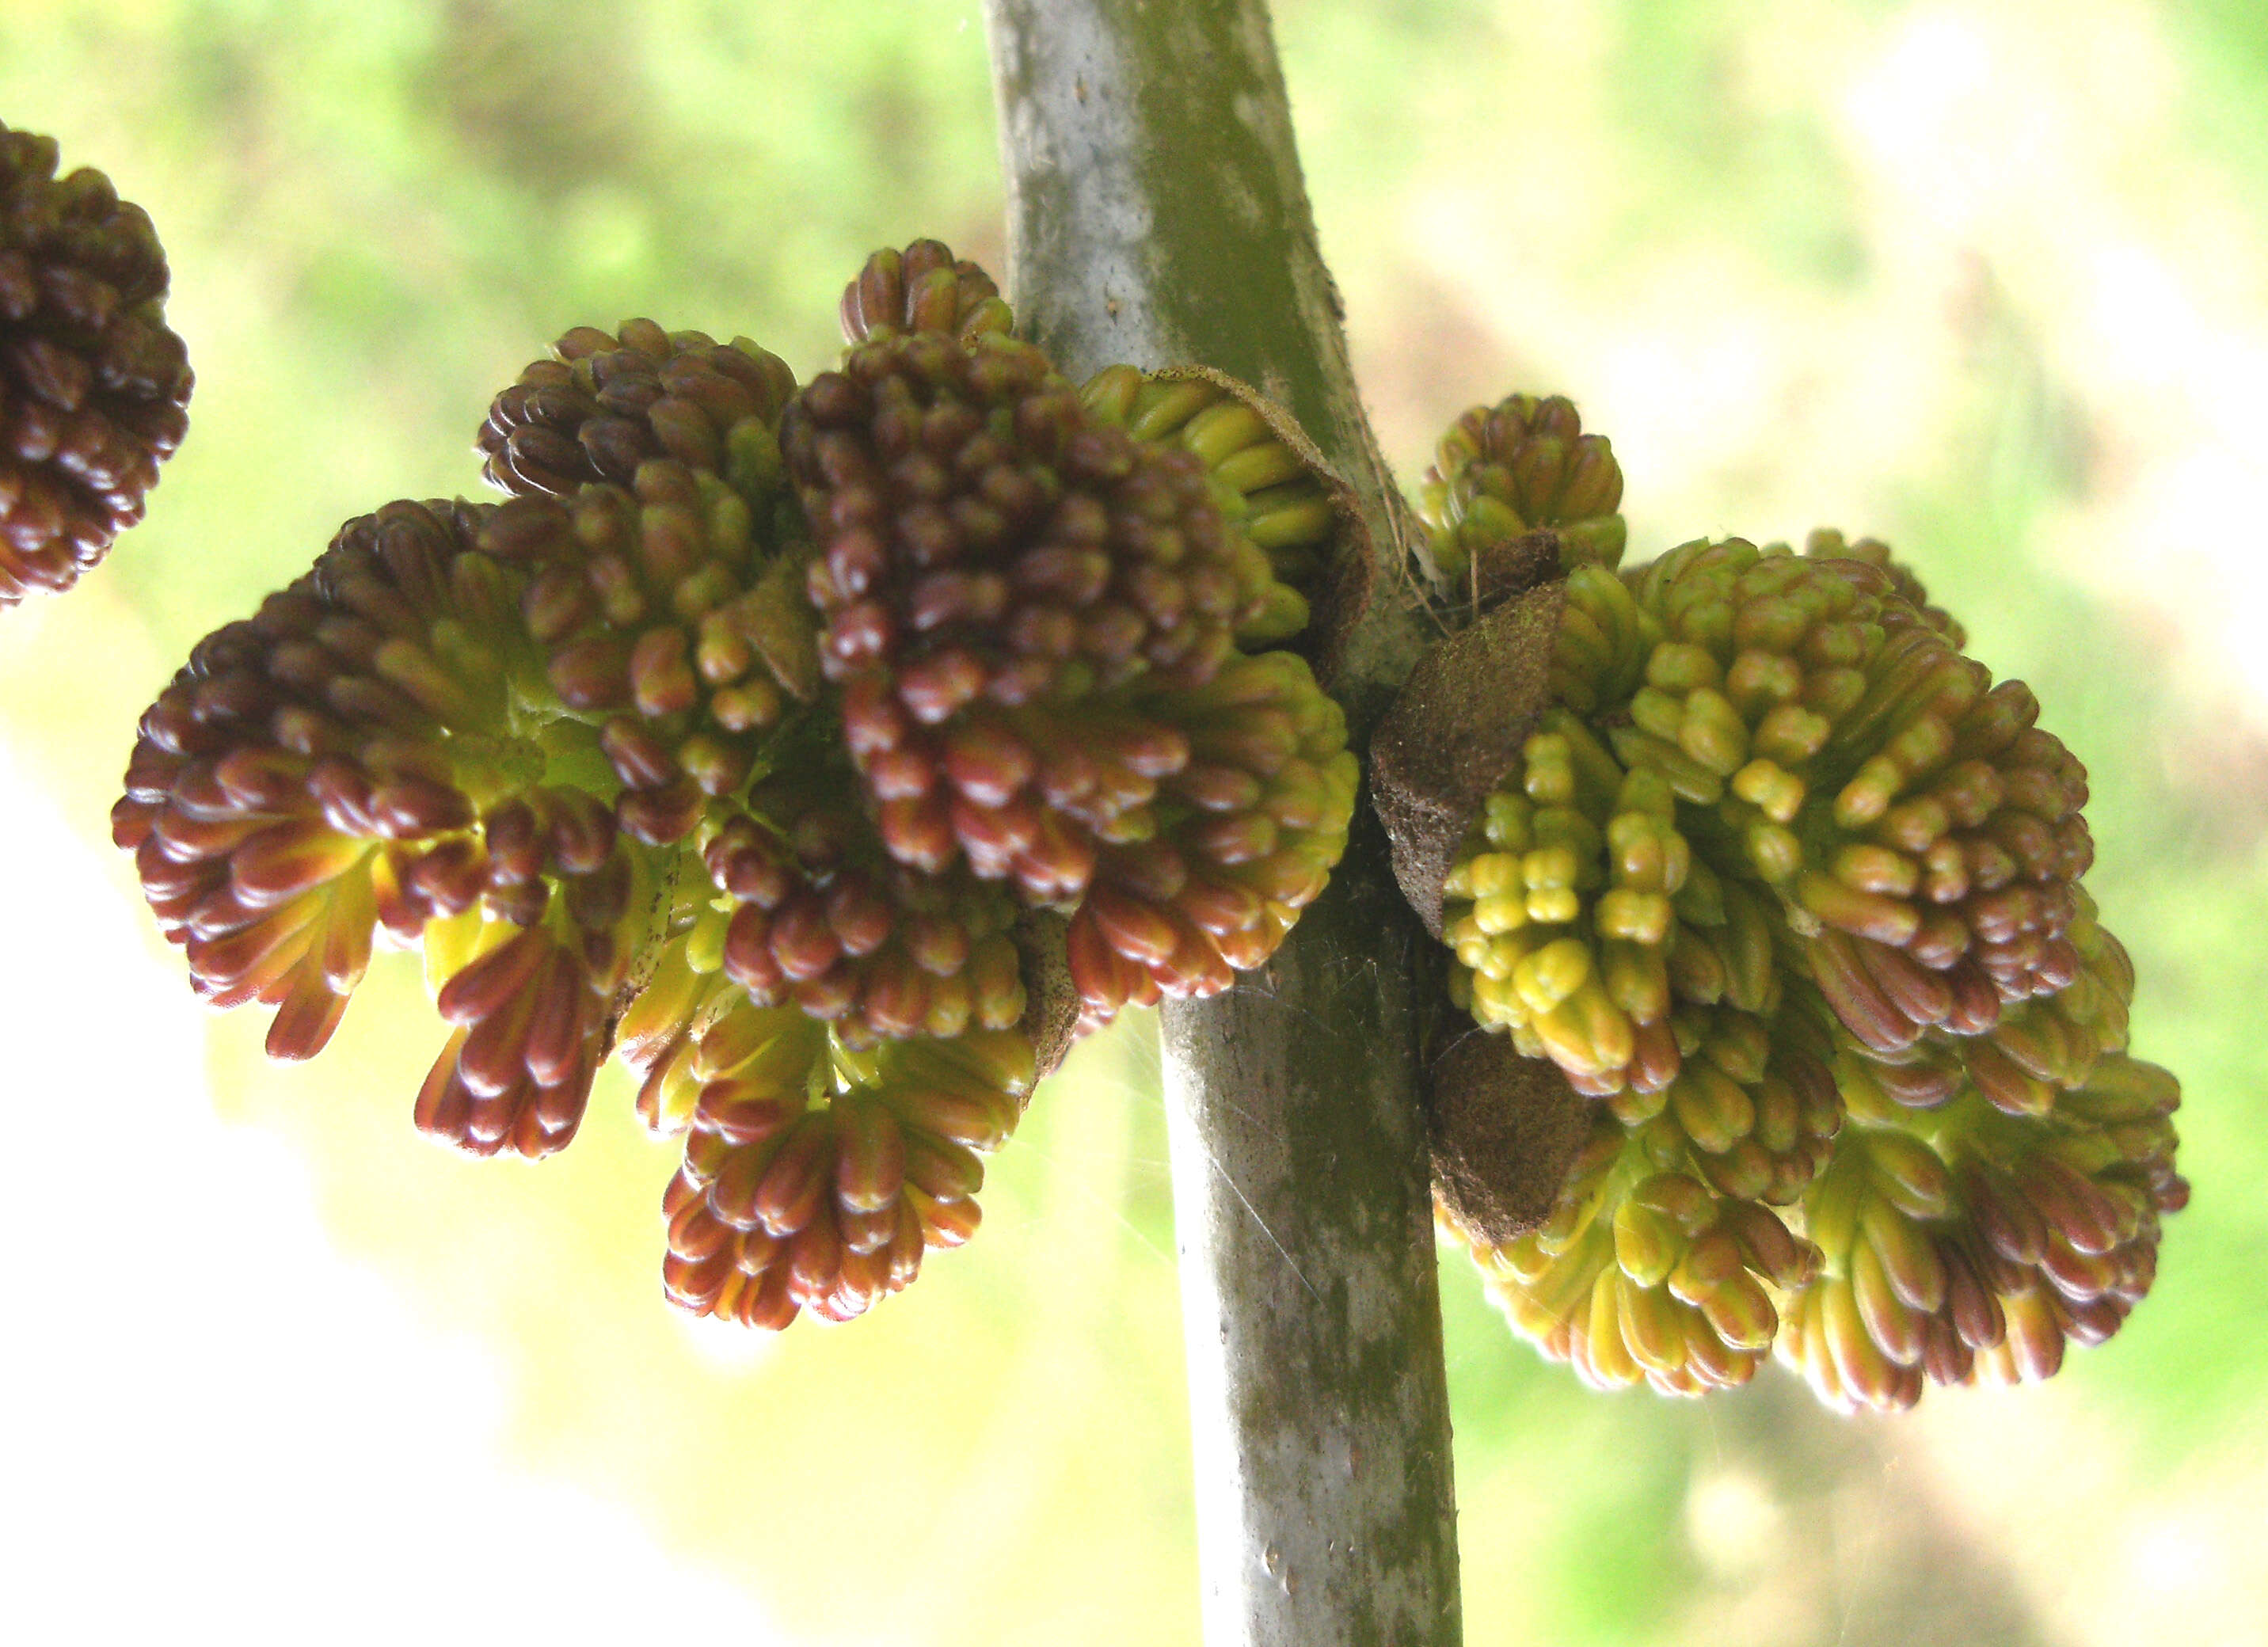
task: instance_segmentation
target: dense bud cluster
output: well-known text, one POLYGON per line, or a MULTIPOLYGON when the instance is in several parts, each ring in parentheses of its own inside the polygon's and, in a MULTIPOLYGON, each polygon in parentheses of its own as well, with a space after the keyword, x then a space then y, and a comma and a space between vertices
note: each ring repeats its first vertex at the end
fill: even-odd
MULTIPOLYGON (((1460 1229, 1517 1329, 1598 1383, 1649 1382, 1683 1393, 1747 1378, 1770 1344, 1836 1406, 1910 1406, 1924 1385, 2051 1373, 2066 1342, 2107 1338, 2151 1282, 2161 1218, 2187 1197, 2173 1165, 2173 1078, 2124 1055, 2132 970, 2079 881, 2091 862, 2083 768, 2037 721, 2032 695, 1961 654, 1962 630, 1879 543, 1818 533, 1801 555, 1737 540, 1689 544, 1631 570, 1564 546, 1547 706, 1474 819, 1443 884, 1442 934, 1455 953, 1453 997, 1600 1103, 1590 1146, 1543 1228, 1494 1244, 1460 1229), (1660 1259, 1670 1225, 1712 1255, 1683 1272, 1660 1259), (1693 1315, 1674 1334, 1653 1286, 1693 1315)), ((1468 527, 1544 496, 1505 454, 1541 422, 1572 452, 1573 417, 1519 397, 1484 419, 1469 414, 1447 439, 1436 526, 1468 527)))
MULTIPOLYGON (((1305 620, 1305 607, 1243 530, 1245 495, 1208 472, 1210 460, 1250 445, 1249 430, 1213 419, 1211 439, 1163 445, 1123 426, 1132 398, 1098 415, 1034 349, 981 324, 991 299, 941 252, 873 261, 844 300, 851 346, 841 371, 816 378, 792 410, 783 444, 817 543, 808 587, 822 619, 821 667, 841 687, 846 739, 888 852, 907 869, 1005 883, 1025 904, 1072 911, 1072 974, 1096 1020, 1130 1002, 1211 994, 1266 955, 1322 883, 1343 843, 1356 778, 1341 716, 1292 655, 1241 653, 1305 620), (924 315, 976 315, 957 331, 897 329, 924 315)), ((1289 476, 1248 465, 1255 489, 1285 484, 1289 476)), ((1204 393, 1245 416, 1242 405, 1206 383, 1204 393)), ((1186 405, 1159 432, 1189 423, 1186 405)))
POLYGON ((1627 534, 1619 510, 1624 478, 1605 437, 1582 433, 1578 410, 1565 397, 1513 394, 1494 407, 1470 408, 1446 432, 1419 489, 1420 512, 1429 530, 1428 547, 1438 573, 1447 580, 1464 579, 1488 549, 1544 527, 1556 533, 1567 564, 1590 560, 1610 569, 1619 563, 1627 534))
POLYGON ((831 1320, 849 1319, 912 1281, 925 1247, 961 1245, 976 1227, 983 1157, 998 1147, 1015 1126, 1038 1072, 1018 994, 1012 1027, 976 1027, 885 1040, 862 1050, 798 1006, 766 1006, 740 986, 731 959, 730 921, 702 891, 681 888, 670 929, 641 991, 621 1018, 616 1051, 642 1080, 637 1106, 652 1131, 687 1137, 683 1164, 664 1198, 669 1247, 663 1275, 669 1295, 684 1307, 777 1330, 806 1308, 831 1320))
MULTIPOLYGON (((477 440, 490 482, 518 497, 567 497, 583 484, 600 481, 630 486, 644 462, 665 457, 693 469, 717 473, 751 499, 777 492, 779 465, 773 429, 797 385, 786 364, 744 338, 722 345, 700 332, 666 333, 651 320, 632 320, 613 335, 585 326, 558 339, 551 357, 529 365, 515 384, 496 396, 477 440)), ((756 522, 760 530, 771 530, 770 518, 756 522)))
POLYGON ((1778 1206, 1792 1203, 1805 1191, 1829 1158, 1846 1114, 1836 1081, 1834 1033, 1815 999, 1800 991, 1770 1015, 1682 1003, 1675 1019, 1682 1067, 1666 1085, 1650 1092, 1629 1087, 1604 1100, 1614 1120, 1634 1132, 1647 1159, 1686 1166, 1722 1195, 1778 1206))
POLYGON ((1870 537, 1850 540, 1838 530, 1820 527, 1808 535, 1803 553, 1812 558, 1860 562, 1888 577, 1896 593, 1956 650, 1966 646, 1967 632, 1945 609, 1932 603, 1922 582, 1911 570, 1895 559, 1885 544, 1870 537))
POLYGON ((2020 681, 1998 685, 1898 595, 1889 577, 1862 562, 1769 555, 1737 540, 1675 549, 1634 578, 1637 602, 1658 614, 1661 630, 1627 707, 1631 725, 1611 732, 1617 752, 1667 773, 1683 799, 1717 810, 1752 872, 1786 899, 1812 973, 1850 1030, 1878 1053, 1901 1052, 1936 1026, 1968 1036, 1991 1029, 2005 1006, 2064 989, 2078 977, 2079 958, 2067 933, 2093 847, 2080 812, 2087 795, 2084 770, 2058 740, 2035 725, 2039 706, 2020 681))
POLYGON ((138 207, 120 202, 104 174, 85 167, 57 179, 55 141, 0 126, 0 610, 37 589, 59 593, 101 560, 117 534, 139 520, 160 463, 180 445, 193 380, 182 342, 164 324, 168 266, 149 218, 138 207))
MULTIPOLYGON (((1673 906, 1693 875, 1692 852, 1675 824, 1674 797, 1657 773, 1624 771, 1576 717, 1558 710, 1526 745, 1515 778, 1488 797, 1480 839, 1453 869, 1445 886, 1446 935, 1462 962, 1452 991, 1485 1023, 1510 1026, 1528 1055, 1552 1055, 1581 1091, 1661 1090, 1677 1072, 1680 1056, 1670 1022, 1669 959, 1679 945, 1700 945, 1673 906)), ((1758 932, 1753 909, 1736 891, 1727 935, 1736 960, 1715 994, 1751 1012, 1764 1011, 1774 990, 1768 932, 1758 932)))
POLYGON ((1915 1113, 1886 1095, 1866 1054, 1848 1048, 1843 1085, 1852 1107, 1852 1143, 1838 1151, 1805 1205, 1808 1230, 1824 1256, 1818 1284, 1791 1300, 1778 1357, 1807 1377, 1823 1400, 1844 1408, 1911 1406, 1926 1379, 1942 1384, 2044 1379, 2059 1369, 2066 1343, 2096 1344, 2114 1334, 2154 1278, 2161 1217, 2187 1203, 2187 1186, 2173 1169, 2177 1083, 2161 1069, 2113 1052, 2098 1058, 2081 1084, 2056 1091, 2051 1109, 2024 1115, 1993 1107, 1972 1085, 1943 1109, 1915 1113))
POLYGON ((1013 316, 991 278, 976 262, 955 257, 949 248, 935 239, 920 239, 900 251, 887 248, 873 254, 843 295, 838 313, 843 335, 855 345, 880 332, 941 334, 968 344, 983 335, 1007 335, 1013 316))
POLYGON ((508 1149, 534 1158, 563 1148, 578 1128, 605 1047, 611 1003, 635 933, 627 891, 633 879, 626 853, 610 859, 600 879, 555 871, 560 915, 531 924, 476 908, 438 921, 422 935, 438 1014, 454 1028, 417 1095, 414 1118, 421 1132, 477 1156, 508 1149), (603 926, 582 924, 601 913, 612 918, 603 926))
POLYGON ((1096 416, 1141 441, 1175 444, 1203 460, 1226 511, 1249 540, 1267 554, 1279 583, 1269 609, 1247 621, 1239 636, 1246 644, 1281 638, 1305 626, 1307 607, 1296 590, 1314 585, 1321 576, 1336 526, 1336 510, 1323 481, 1268 413, 1210 376, 1145 374, 1130 366, 1116 364, 1096 374, 1080 390, 1082 403, 1096 416))
POLYGON ((850 349, 842 371, 821 374, 800 398, 788 433, 789 460, 820 546, 812 570, 812 599, 827 620, 825 661, 833 679, 887 678, 908 714, 932 726, 979 702, 1007 707, 1089 698, 1142 675, 1174 684, 1202 685, 1232 651, 1235 623, 1262 609, 1271 579, 1265 558, 1223 519, 1195 453, 1147 447, 1091 416, 1040 351, 996 334, 963 344, 940 333, 877 334, 850 349))
POLYGON ((666 1201, 668 1295, 688 1309, 777 1329, 805 1312, 845 1320, 913 1279, 924 1252, 974 1232, 982 1161, 1014 1128, 1045 1055, 1130 1001, 1209 994, 1264 959, 1323 885, 1345 839, 1357 779, 1342 713, 1292 654, 1240 650, 1306 612, 1241 529, 1244 496, 1207 473, 1208 443, 1167 447, 1095 417, 1038 352, 1007 337, 1008 311, 982 270, 924 241, 872 259, 843 302, 850 355, 805 389, 764 350, 643 322, 571 333, 494 401, 477 441, 503 504, 396 504, 349 525, 308 576, 206 641, 145 717, 114 828, 208 999, 276 1005, 269 1051, 306 1058, 330 1037, 379 938, 421 950, 447 1038, 415 1106, 420 1129, 474 1153, 549 1154, 574 1136, 600 1062, 615 1054, 638 1077, 644 1120, 688 1141, 666 1201))
POLYGON ((710 473, 658 458, 643 463, 630 489, 590 483, 564 503, 523 499, 500 507, 482 539, 532 571, 521 607, 526 634, 541 655, 545 683, 566 712, 597 724, 597 746, 625 792, 615 806, 625 830, 652 846, 683 841, 704 815, 747 785, 768 742, 818 687, 809 617, 797 594, 799 563, 754 535, 747 497, 710 473))
POLYGON ((760 1006, 793 1004, 810 1017, 835 1022, 839 1038, 851 1049, 913 1035, 950 1040, 970 1028, 1008 1029, 1021 1022, 1027 1004, 1019 957, 1010 930, 1018 911, 1005 890, 962 872, 935 876, 909 870, 876 849, 876 836, 857 809, 846 772, 829 785, 785 779, 759 787, 747 812, 728 820, 703 846, 703 861, 718 896, 710 919, 723 922, 720 956, 725 973, 760 1006))
POLYGON ((1208 996, 1228 986, 1233 972, 1260 966, 1324 886, 1344 845, 1359 777, 1339 706, 1316 686, 1306 665, 1287 651, 1233 659, 1209 685, 1174 695, 1172 710, 1187 739, 1189 760, 1163 780, 1145 837, 1101 848, 1089 894, 1071 919, 1069 941, 1071 975, 1090 1013, 1106 1018, 1127 1003, 1208 996))
POLYGON ((1497 794, 1447 885, 1461 904, 1447 933, 1472 974, 1462 986, 1483 1021, 1509 1026, 1530 1052, 1552 1055, 1580 1086, 1602 1092, 1660 1080, 1674 1055, 1641 1055, 1638 1043, 1660 1022, 1675 961, 1697 927, 1723 930, 1726 999, 1768 1014, 1777 928, 1793 930, 1794 952, 1850 1033, 1885 1057, 1907 1053, 1931 1030, 1975 1037, 2036 996, 2053 996, 2079 981, 2077 879, 2090 862, 2083 771, 2059 742, 2034 725, 2038 706, 2019 682, 1998 685, 1894 592, 1888 575, 1863 562, 1799 558, 1734 541, 1690 545, 1622 579, 1588 564, 1571 574, 1551 685, 1557 702, 1497 794))
POLYGON ((1775 1302, 1809 1285, 1820 1271, 1818 1251, 1793 1232, 1777 1209, 1798 1202, 1834 1154, 1847 1116, 1832 1064, 1833 1035, 1815 1002, 1787 1004, 1769 1018, 1732 1008, 1680 1004, 1675 1018, 1683 1062, 1675 1076, 1651 1092, 1625 1086, 1598 1107, 1588 1143, 1543 1225, 1507 1243, 1490 1244, 1447 1224, 1450 1238, 1469 1246, 1491 1290, 1517 1330, 1602 1388, 1646 1380, 1666 1393, 1693 1394, 1747 1381, 1771 1348, 1781 1320, 1775 1302))
POLYGON ((1588 1385, 1606 1389, 1645 1381, 1666 1393, 1693 1394, 1745 1383, 1771 1349, 1779 1320, 1766 1288, 1800 1289, 1816 1270, 1818 1254, 1764 1208, 1749 1200, 1718 1195, 1689 1173, 1656 1168, 1646 1151, 1629 1149, 1624 1128, 1602 1115, 1572 1173, 1559 1205, 1544 1226, 1503 1246, 1475 1246, 1484 1279, 1515 1327, 1553 1358, 1570 1361, 1588 1385))
POLYGON ((474 546, 490 511, 464 504, 401 503, 349 523, 311 572, 247 620, 214 632, 147 713, 113 821, 115 840, 135 852, 144 890, 168 937, 184 946, 198 991, 222 1007, 259 1001, 277 1008, 267 1043, 273 1056, 306 1059, 328 1042, 368 963, 375 937, 424 948, 445 1018, 456 1027, 417 1105, 419 1125, 477 1152, 549 1153, 572 1136, 602 1048, 607 1004, 630 956, 646 863, 620 839, 611 811, 583 791, 545 784, 546 752, 513 729, 513 685, 534 663, 512 621, 522 575, 474 546))
POLYGON ((762 1008, 700 972, 674 945, 663 957, 664 975, 623 1020, 624 1056, 647 1071, 639 1108, 656 1131, 687 1134, 684 1159, 663 1201, 669 1234, 663 1280, 672 1299, 692 1310, 778 1331, 805 1308, 835 1321, 853 1318, 914 1279, 926 1247, 961 1246, 976 1229, 983 1156, 998 1149, 1015 1126, 1036 1076, 1031 1040, 1017 1030, 972 1030, 955 1037, 896 1040, 856 1053, 799 1011, 762 1008))

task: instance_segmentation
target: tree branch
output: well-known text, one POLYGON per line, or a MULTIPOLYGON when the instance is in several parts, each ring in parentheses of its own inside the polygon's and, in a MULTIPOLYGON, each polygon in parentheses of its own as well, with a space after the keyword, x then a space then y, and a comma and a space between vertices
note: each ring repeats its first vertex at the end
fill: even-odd
MULTIPOLYGON (((1452 1471, 1411 976, 1427 942, 1395 887, 1366 805, 1340 871, 1268 967, 1225 996, 1165 1014, 1173 1160, 1190 1380, 1206 1637, 1211 1647, 1457 1643, 1460 1633, 1452 1471)), ((1108 364, 1206 364, 1244 379, 1292 411, 1332 464, 1361 491, 1373 546, 1325 604, 1328 681, 1362 739, 1425 638, 1401 595, 1400 518, 1351 374, 1335 290, 1318 249, 1262 0, 987 0, 1003 147, 1010 186, 1010 281, 1022 329, 1076 379, 1108 364)))

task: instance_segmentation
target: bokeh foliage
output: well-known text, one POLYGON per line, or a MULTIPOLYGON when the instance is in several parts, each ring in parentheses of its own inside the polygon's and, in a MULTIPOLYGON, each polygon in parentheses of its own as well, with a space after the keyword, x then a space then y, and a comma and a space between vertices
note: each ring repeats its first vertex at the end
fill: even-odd
MULTIPOLYGON (((1572 393, 1629 472, 1632 562, 1702 532, 1793 537, 1820 523, 1886 537, 1970 628, 1976 654, 2030 684, 2095 778, 2095 894, 2139 968, 2135 1049, 2180 1073, 2192 1207, 2170 1224, 2157 1294, 2118 1339, 2040 1393, 1930 1398, 1916 1419, 1837 1428, 1779 1378, 1707 1407, 1590 1397, 1511 1341, 1458 1260, 1444 1270, 1470 1641, 1616 1642, 2114 1639, 2090 1595, 2156 1582, 2134 1550, 2171 1505, 2203 1526, 2262 1500, 2263 1462, 2226 1447, 2268 1415, 2268 1151, 2259 999, 2268 979, 2268 711, 2189 626, 2198 585, 2168 581, 2203 521, 2251 533, 2235 473, 2203 469, 2177 524, 2134 501, 2199 437, 2166 408, 2216 363, 2176 356, 2140 390, 2102 351, 2155 316, 2090 306, 2059 241, 2002 220, 1934 218, 1915 191, 1959 122, 1909 114, 1970 60, 2027 65, 1991 93, 2054 136, 2104 83, 2088 32, 2126 42, 2156 94, 2117 113, 2118 166, 1993 153, 1985 201, 2036 197, 2197 288, 2207 350, 2268 340, 2268 64, 2256 7, 1711 4, 1352 5, 1283 0, 1277 23, 1317 210, 1389 457, 1413 480, 1434 431, 1463 406, 1515 386, 1572 393), (2057 1500, 2074 1448, 2106 1499, 2021 1523, 2005 1506, 2057 1500)), ((138 712, 194 639, 305 568, 340 520, 390 497, 475 491, 469 440, 489 395, 567 326, 637 315, 757 338, 808 373, 833 357, 835 294, 870 247, 934 232, 1005 274, 982 17, 968 0, 824 8, 727 0, 12 0, 0 18, 0 115, 105 168, 158 218, 176 271, 170 313, 200 376, 191 433, 140 528, 70 601, 0 621, 0 736, 95 839, 138 712)), ((1162 1642, 1196 1639, 1195 1560, 1168 1188, 1152 1032, 1132 1024, 1083 1051, 994 1166, 983 1236, 866 1323, 754 1347, 673 1320, 652 1283, 666 1155, 641 1140, 617 1085, 571 1156, 532 1172, 454 1160, 415 1138, 407 1109, 439 1033, 408 967, 381 968, 319 1071, 266 1068, 251 1021, 211 1026, 210 1080, 229 1114, 288 1135, 313 1167, 334 1238, 446 1326, 478 1332, 510 1365, 517 1458, 630 1503, 658 1537, 751 1588, 800 1639, 1162 1642)))

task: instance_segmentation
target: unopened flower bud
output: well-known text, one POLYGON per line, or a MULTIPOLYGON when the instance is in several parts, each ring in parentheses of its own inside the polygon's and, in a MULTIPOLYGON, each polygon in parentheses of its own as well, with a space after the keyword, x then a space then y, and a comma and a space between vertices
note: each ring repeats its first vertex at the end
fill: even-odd
POLYGON ((1013 319, 991 277, 976 262, 956 258, 948 247, 935 239, 919 239, 899 250, 887 248, 871 255, 858 277, 845 288, 839 310, 843 335, 852 343, 862 342, 882 331, 943 333, 967 343, 983 335, 1007 335, 1013 319))
POLYGON ((779 358, 743 338, 724 345, 696 331, 666 333, 650 320, 626 321, 616 335, 582 327, 559 339, 549 359, 534 364, 494 401, 477 440, 490 482, 516 496, 567 498, 583 485, 600 482, 632 488, 644 464, 663 459, 718 476, 768 518, 783 482, 775 431, 782 408, 796 387, 793 374, 779 358))
POLYGON ((1514 394, 1493 407, 1471 408, 1446 434, 1420 489, 1420 509, 1430 532, 1428 546, 1438 573, 1453 583, 1464 577, 1488 552, 1534 531, 1547 529, 1556 533, 1565 564, 1590 562, 1612 569, 1619 562, 1624 544, 1621 472, 1605 437, 1582 433, 1577 409, 1565 398, 1514 394))
POLYGON ((0 610, 35 591, 60 593, 103 558, 118 533, 139 521, 159 466, 182 440, 193 379, 183 344, 164 322, 168 266, 147 214, 119 200, 107 178, 90 167, 56 177, 57 151, 53 140, 0 126, 0 610))
POLYGON ((913 1039, 887 1042, 871 1055, 852 1055, 814 1021, 742 1004, 695 1028, 684 1044, 687 1077, 703 1083, 688 1110, 685 1161, 666 1195, 665 1290, 680 1307, 777 1332, 807 1311, 828 1320, 850 1320, 916 1279, 926 1249, 961 1245, 976 1226, 983 1157, 999 1147, 1016 1124, 1035 1075, 1030 1040, 1014 1033, 975 1032, 947 1040, 913 1039), (825 1107, 813 1107, 813 1093, 828 1091, 825 1107))

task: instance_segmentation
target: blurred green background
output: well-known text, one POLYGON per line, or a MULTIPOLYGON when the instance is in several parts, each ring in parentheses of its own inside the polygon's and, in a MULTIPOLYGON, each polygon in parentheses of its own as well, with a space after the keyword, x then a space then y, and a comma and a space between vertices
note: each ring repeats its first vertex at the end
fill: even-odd
MULTIPOLYGON (((0 12, 0 120, 54 136, 158 218, 199 385, 190 435, 139 530, 75 593, 0 616, 0 1014, 16 1051, 0 1194, 6 1323, 0 1474, 24 1521, 0 1546, 0 1633, 94 1641, 205 1618, 247 1641, 725 1639, 799 1643, 1193 1643, 1198 1608, 1170 1210, 1152 1026, 1136 1021, 1081 1050, 992 1169, 983 1237, 863 1324, 757 1342, 676 1318, 655 1284, 666 1151, 645 1143, 613 1084, 572 1153, 540 1167, 462 1162, 416 1139, 407 1110, 439 1035, 410 964, 381 967, 319 1064, 264 1066, 259 1022, 200 1016, 104 827, 136 715, 196 638, 306 568, 340 520, 391 497, 476 490, 469 440, 490 394, 566 327, 636 315, 759 338, 807 373, 832 357, 834 295, 869 248, 931 232, 998 267, 1003 235, 982 18, 968 0, 819 7, 749 0, 8 0, 0 12)), ((2180 1073, 2192 1207, 2170 1225, 2157 1292, 2121 1336, 2039 1390, 1945 1393, 1896 1422, 1837 1422, 1781 1375, 1705 1405, 1592 1397, 1509 1337, 1455 1256, 1444 1270, 1469 1640, 1475 1643, 2257 1643, 2268 1601, 2257 1536, 2268 1519, 2268 1106, 2258 1091, 2268 893, 2268 562, 2255 497, 2268 438, 2268 14, 2250 2, 1435 4, 1281 0, 1277 26, 1315 205, 1383 443, 1408 481, 1455 411, 1516 387, 1571 393, 1624 459, 1635 555, 1706 533, 1791 538, 1820 523, 1887 537, 2094 770, 2098 900, 2139 963, 2136 1048, 2180 1073)))

